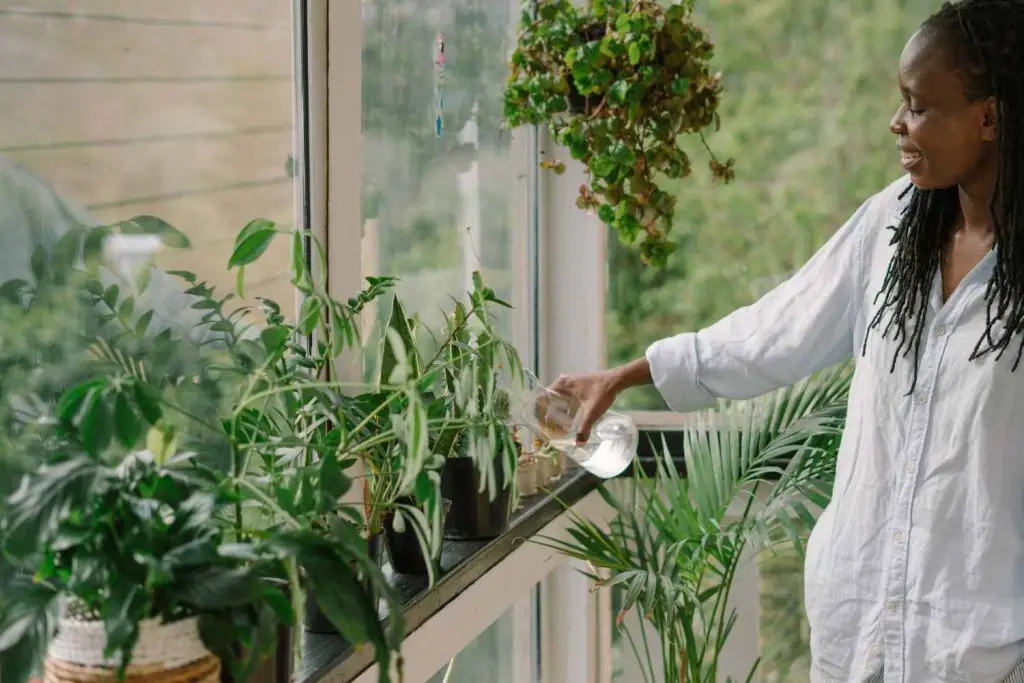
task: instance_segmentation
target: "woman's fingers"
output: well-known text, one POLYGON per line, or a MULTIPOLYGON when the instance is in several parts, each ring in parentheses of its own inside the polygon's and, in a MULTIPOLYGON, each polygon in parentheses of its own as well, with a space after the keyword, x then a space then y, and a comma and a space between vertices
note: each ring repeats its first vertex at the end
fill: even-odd
POLYGON ((595 412, 588 403, 584 410, 584 416, 576 436, 576 441, 577 445, 581 446, 585 444, 589 441, 591 429, 599 416, 595 412))

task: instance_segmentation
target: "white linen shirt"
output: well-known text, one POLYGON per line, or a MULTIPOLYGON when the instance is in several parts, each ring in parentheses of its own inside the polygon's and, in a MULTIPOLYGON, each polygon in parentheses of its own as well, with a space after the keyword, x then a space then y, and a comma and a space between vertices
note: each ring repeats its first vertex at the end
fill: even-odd
POLYGON ((998 683, 1024 656, 1024 371, 1010 372, 1018 348, 1016 336, 1000 361, 993 353, 968 361, 986 325, 985 288, 994 267, 995 251, 988 253, 943 303, 940 273, 936 272, 926 315, 916 391, 910 396, 912 362, 903 357, 890 374, 895 342, 881 336, 885 323, 871 331, 864 356, 860 354, 892 251, 890 226, 896 225, 908 197, 898 199, 910 181, 904 177, 867 201, 800 271, 754 304, 738 310, 711 327, 659 341, 646 351, 655 383, 670 407, 683 413, 708 407, 718 398, 750 398, 792 383, 854 355, 856 363, 832 500, 817 522, 806 547, 805 599, 811 631, 812 682, 864 682, 884 671, 886 683, 928 683, 939 681, 998 683))

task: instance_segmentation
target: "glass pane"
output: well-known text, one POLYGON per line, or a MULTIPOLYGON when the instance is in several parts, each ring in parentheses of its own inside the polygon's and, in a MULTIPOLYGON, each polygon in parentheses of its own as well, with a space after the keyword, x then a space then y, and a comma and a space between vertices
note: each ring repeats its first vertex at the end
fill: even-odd
MULTIPOLYGON (((159 259, 164 268, 191 270, 223 291, 235 284, 226 267, 236 233, 252 218, 262 217, 294 226, 293 146, 292 3, 283 0, 34 0, 29 3, 0 0, 0 110, 4 111, 0 135, 0 214, 5 218, 1 244, 6 263, 27 264, 32 245, 51 242, 73 222, 110 223, 140 215, 155 215, 180 229, 192 239, 191 251, 164 250, 159 259)), ((292 310, 295 298, 289 283, 287 240, 283 240, 246 274, 247 295, 269 296, 292 310)))
MULTIPOLYGON (((526 266, 517 266, 517 255, 527 251, 517 245, 528 234, 520 178, 526 167, 517 161, 509 133, 501 129, 502 95, 516 16, 512 10, 519 0, 363 0, 363 145, 362 198, 363 216, 363 272, 367 275, 390 275, 402 278, 397 290, 409 314, 419 314, 432 329, 439 325, 439 305, 449 309, 449 298, 472 288, 472 273, 478 269, 500 298, 515 304, 516 279, 526 276, 526 266)), ((511 315, 502 318, 502 332, 511 334, 511 315)))
MULTIPOLYGON (((698 4, 716 45, 715 67, 723 72, 725 90, 720 110, 722 127, 708 140, 718 156, 736 158, 736 180, 728 186, 713 186, 699 141, 690 141, 695 174, 673 186, 680 200, 672 233, 681 245, 665 270, 644 268, 634 250, 620 246, 614 235, 610 238, 608 316, 609 364, 639 357, 651 341, 682 331, 700 328, 753 301, 805 262, 863 201, 901 175, 888 123, 899 100, 895 71, 906 37, 938 4, 931 0, 863 4, 809 0, 796 13, 788 3, 706 2, 698 4)), ((623 395, 623 408, 664 409, 662 399, 652 390, 623 395)))
MULTIPOLYGON (((516 677, 514 638, 517 637, 514 620, 514 607, 505 613, 478 636, 449 663, 429 679, 428 683, 477 683, 484 680, 490 683, 529 683, 533 678, 525 679, 516 677)), ((529 638, 529 633, 521 633, 518 637, 529 638)))

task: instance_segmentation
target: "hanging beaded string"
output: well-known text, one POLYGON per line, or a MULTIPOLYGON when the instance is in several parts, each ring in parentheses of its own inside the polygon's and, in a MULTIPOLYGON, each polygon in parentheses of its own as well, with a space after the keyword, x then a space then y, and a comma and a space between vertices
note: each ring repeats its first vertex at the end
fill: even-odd
POLYGON ((435 43, 434 63, 435 73, 435 89, 434 93, 435 105, 435 133, 437 137, 441 137, 443 133, 444 84, 445 66, 445 44, 443 34, 438 33, 435 43))

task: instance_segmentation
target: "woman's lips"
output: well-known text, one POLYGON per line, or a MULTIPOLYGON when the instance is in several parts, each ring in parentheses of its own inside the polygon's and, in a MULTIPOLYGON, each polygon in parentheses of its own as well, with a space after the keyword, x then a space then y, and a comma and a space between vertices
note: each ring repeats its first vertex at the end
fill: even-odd
POLYGON ((921 153, 916 151, 900 148, 900 162, 901 166, 904 170, 909 171, 920 162, 922 161, 923 157, 921 153))

